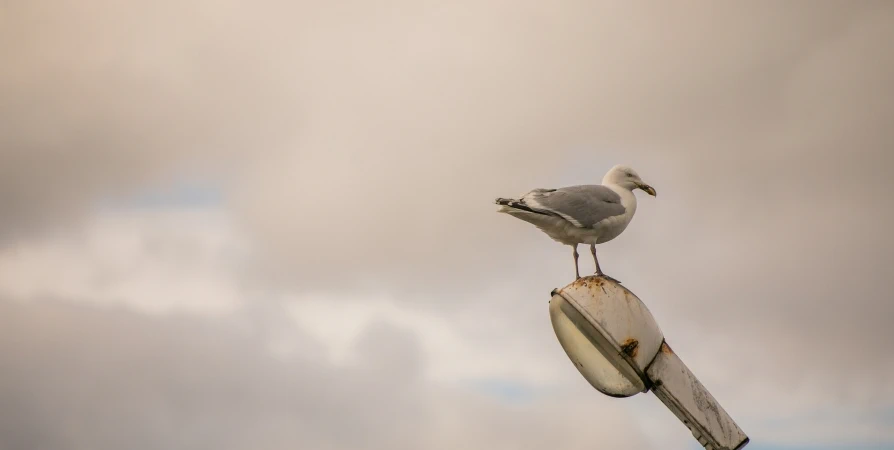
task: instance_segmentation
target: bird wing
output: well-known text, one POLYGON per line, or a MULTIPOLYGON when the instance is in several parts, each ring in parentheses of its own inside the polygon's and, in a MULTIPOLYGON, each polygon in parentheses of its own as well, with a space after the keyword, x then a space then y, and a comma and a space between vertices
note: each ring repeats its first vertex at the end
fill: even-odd
POLYGON ((620 196, 608 187, 601 185, 581 185, 567 187, 559 189, 535 189, 524 195, 521 200, 529 207, 536 211, 559 216, 578 227, 590 228, 606 218, 624 214, 626 210, 622 204, 620 196))

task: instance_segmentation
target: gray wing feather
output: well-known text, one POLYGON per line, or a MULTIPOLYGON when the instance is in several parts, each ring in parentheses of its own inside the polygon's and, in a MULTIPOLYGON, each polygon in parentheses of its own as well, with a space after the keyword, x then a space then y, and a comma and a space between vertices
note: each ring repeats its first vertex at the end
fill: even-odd
POLYGON ((559 189, 535 189, 524 195, 522 199, 527 206, 534 210, 559 216, 579 227, 592 227, 599 222, 607 218, 623 214, 627 211, 621 203, 621 198, 617 193, 602 185, 582 185, 566 187, 559 189))

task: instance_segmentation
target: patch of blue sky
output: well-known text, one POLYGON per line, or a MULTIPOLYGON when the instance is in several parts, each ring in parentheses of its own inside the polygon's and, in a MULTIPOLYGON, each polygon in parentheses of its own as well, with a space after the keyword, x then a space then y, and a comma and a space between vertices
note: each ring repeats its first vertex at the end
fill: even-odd
MULTIPOLYGON (((894 450, 894 444, 844 444, 846 443, 825 445, 821 444, 799 445, 784 445, 768 443, 763 443, 757 442, 753 436, 751 441, 745 448, 745 450, 894 450)), ((691 450, 701 449, 703 448, 696 443, 691 450)))
MULTIPOLYGON (((840 410, 828 409, 815 410, 809 413, 786 418, 767 419, 760 424, 743 424, 751 439, 745 450, 894 450, 894 441, 890 441, 890 434, 883 436, 877 434, 884 430, 894 429, 894 408, 868 409, 858 412, 851 407, 840 410), (762 438, 754 429, 761 429, 769 434, 776 434, 787 429, 799 430, 803 435, 803 443, 791 442, 785 444, 762 438), (817 436, 811 434, 811 429, 824 434, 829 434, 828 426, 839 427, 850 436, 856 436, 852 429, 860 429, 870 435, 860 435, 853 439, 838 437, 828 444, 819 442, 817 436), (876 430, 876 434, 872 436, 872 430, 876 430)), ((695 445, 690 448, 694 450, 702 447, 695 445)), ((786 440, 792 440, 791 436, 786 440)))
POLYGON ((135 209, 139 210, 152 209, 202 209, 213 208, 221 206, 225 200, 225 195, 223 190, 218 184, 198 179, 186 179, 184 180, 173 180, 167 183, 148 186, 121 194, 104 197, 100 203, 101 209, 114 210, 120 210, 135 209))
POLYGON ((534 389, 521 383, 506 379, 482 379, 469 382, 468 385, 472 390, 508 403, 523 403, 532 400, 536 394, 534 389))

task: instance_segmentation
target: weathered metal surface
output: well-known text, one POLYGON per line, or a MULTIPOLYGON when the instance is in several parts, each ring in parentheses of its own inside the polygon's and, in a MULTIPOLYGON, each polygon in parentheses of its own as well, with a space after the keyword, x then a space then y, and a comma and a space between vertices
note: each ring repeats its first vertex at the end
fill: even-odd
POLYGON ((642 302, 631 292, 616 282, 600 277, 593 276, 580 279, 555 292, 550 304, 551 319, 559 341, 579 372, 599 391, 615 397, 628 397, 648 390, 649 384, 644 372, 663 342, 663 336, 652 315, 642 302))
POLYGON ((606 336, 610 337, 615 348, 632 363, 639 374, 644 375, 645 370, 657 352, 663 340, 663 335, 650 311, 637 296, 620 284, 602 277, 591 276, 582 278, 561 289, 558 294, 567 300, 583 315, 592 319, 594 323, 606 336), (636 345, 631 344, 635 341, 636 345))
POLYGON ((652 391, 692 432, 693 436, 708 450, 741 450, 750 440, 726 412, 665 342, 647 370, 647 374, 653 385, 652 391))
POLYGON ((627 397, 650 390, 692 431, 694 437, 708 450, 740 450, 749 442, 748 438, 664 341, 663 334, 646 306, 632 292, 610 279, 592 276, 580 279, 563 288, 552 291, 549 309, 552 323, 561 345, 580 373, 599 391, 614 397, 627 397))
POLYGON ((593 328, 583 316, 561 296, 557 295, 550 300, 550 314, 553 327, 560 343, 577 370, 597 390, 607 395, 615 397, 628 397, 646 390, 646 385, 625 361, 621 360, 618 353, 601 333, 593 328))

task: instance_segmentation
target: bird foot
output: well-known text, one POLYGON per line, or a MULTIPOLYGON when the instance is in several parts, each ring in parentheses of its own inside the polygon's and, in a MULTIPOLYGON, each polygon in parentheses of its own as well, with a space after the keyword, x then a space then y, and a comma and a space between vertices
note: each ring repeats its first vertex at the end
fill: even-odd
POLYGON ((621 281, 618 280, 603 273, 597 271, 596 276, 610 280, 618 284, 621 284, 621 281))

